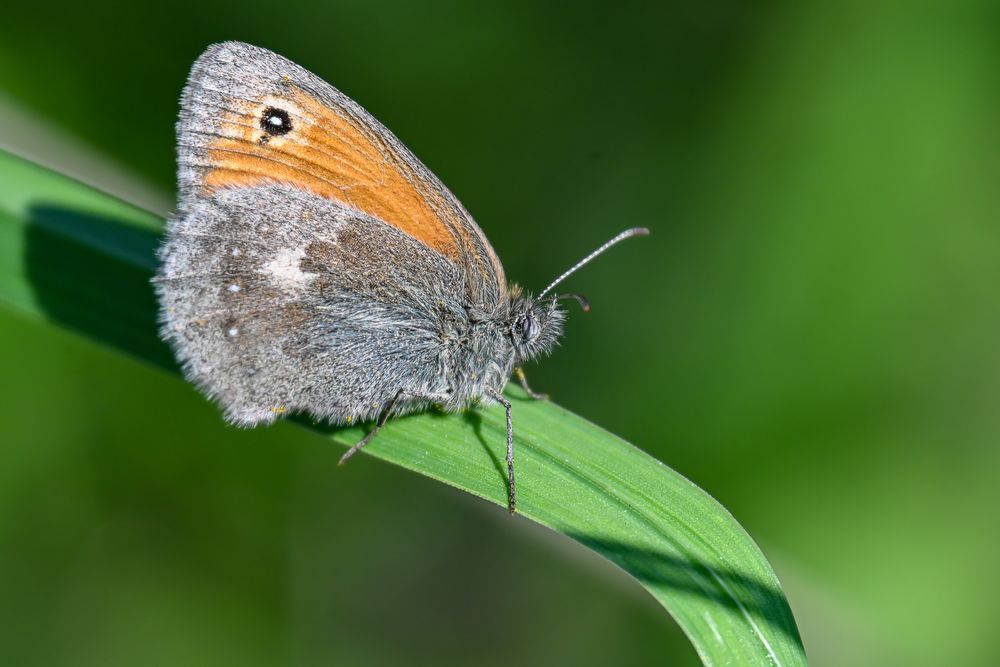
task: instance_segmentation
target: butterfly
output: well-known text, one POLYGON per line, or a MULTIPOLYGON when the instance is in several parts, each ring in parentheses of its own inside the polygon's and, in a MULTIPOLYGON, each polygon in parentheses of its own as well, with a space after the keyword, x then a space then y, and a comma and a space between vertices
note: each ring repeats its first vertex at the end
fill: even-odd
POLYGON ((532 397, 520 364, 550 351, 561 336, 565 314, 558 302, 569 297, 590 308, 580 294, 547 295, 562 279, 619 240, 648 232, 644 229, 626 230, 598 249, 534 297, 507 283, 501 263, 486 237, 459 201, 396 137, 356 103, 313 74, 273 52, 244 43, 228 42, 210 46, 195 62, 183 93, 177 130, 178 204, 160 251, 161 264, 154 281, 160 305, 161 335, 172 347, 188 379, 220 405, 228 422, 245 427, 271 423, 284 414, 300 412, 334 424, 374 421, 372 430, 343 456, 341 464, 367 444, 391 417, 437 406, 451 412, 481 403, 500 403, 506 412, 509 511, 516 509, 512 407, 501 391, 514 372, 532 397))

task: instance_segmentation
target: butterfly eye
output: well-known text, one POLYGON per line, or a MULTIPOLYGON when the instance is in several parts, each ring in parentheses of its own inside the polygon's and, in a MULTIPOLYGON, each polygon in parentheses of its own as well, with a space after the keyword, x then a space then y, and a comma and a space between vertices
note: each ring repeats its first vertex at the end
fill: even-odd
POLYGON ((533 316, 530 313, 520 320, 520 331, 522 338, 528 341, 532 341, 539 333, 539 327, 537 322, 533 316))
POLYGON ((272 107, 268 107, 263 113, 260 124, 262 129, 268 134, 274 136, 278 136, 286 134, 291 131, 292 126, 289 114, 284 110, 272 107))

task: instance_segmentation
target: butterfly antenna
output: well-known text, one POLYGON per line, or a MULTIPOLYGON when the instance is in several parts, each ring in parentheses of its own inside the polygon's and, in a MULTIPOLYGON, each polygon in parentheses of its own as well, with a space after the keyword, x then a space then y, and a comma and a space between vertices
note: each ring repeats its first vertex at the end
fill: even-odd
POLYGON ((557 301, 560 300, 572 299, 577 301, 580 305, 584 312, 589 312, 591 309, 589 302, 581 293, 565 293, 563 294, 555 295, 549 298, 557 301))
MULTIPOLYGON (((579 269, 613 246, 626 239, 636 236, 645 236, 649 234, 648 228, 631 228, 620 233, 602 245, 577 263, 558 277, 541 292, 538 296, 539 299, 543 297, 564 280, 579 269)), ((569 297, 570 298, 583 299, 577 294, 567 294, 557 298, 569 297)), ((585 304, 585 310, 589 310, 589 305, 586 300, 582 300, 581 305, 585 304)))

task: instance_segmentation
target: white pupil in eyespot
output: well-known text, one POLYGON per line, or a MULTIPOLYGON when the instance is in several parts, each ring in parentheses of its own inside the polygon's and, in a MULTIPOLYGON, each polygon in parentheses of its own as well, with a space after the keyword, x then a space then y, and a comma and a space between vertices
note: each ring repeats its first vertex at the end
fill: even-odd
POLYGON ((271 115, 268 119, 268 121, 271 125, 278 126, 283 125, 283 119, 279 116, 275 115, 271 115))

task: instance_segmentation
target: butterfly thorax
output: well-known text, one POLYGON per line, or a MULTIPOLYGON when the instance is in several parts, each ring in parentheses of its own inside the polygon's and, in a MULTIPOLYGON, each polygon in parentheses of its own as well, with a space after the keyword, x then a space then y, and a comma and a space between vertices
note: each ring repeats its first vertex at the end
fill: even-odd
POLYGON ((447 409, 459 409, 501 393, 515 367, 551 350, 561 336, 565 313, 558 308, 553 300, 534 301, 530 296, 522 296, 516 291, 490 314, 471 307, 466 308, 466 315, 461 322, 450 321, 447 334, 443 336, 442 359, 448 381, 448 399, 443 406, 447 409))

